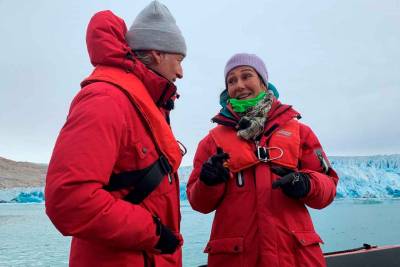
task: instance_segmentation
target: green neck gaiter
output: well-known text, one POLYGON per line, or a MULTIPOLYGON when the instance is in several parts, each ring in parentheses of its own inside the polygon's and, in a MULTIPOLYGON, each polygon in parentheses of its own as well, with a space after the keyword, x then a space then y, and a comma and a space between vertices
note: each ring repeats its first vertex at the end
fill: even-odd
POLYGON ((265 91, 263 91, 259 93, 259 95, 253 98, 248 99, 240 100, 233 98, 231 98, 228 100, 232 107, 235 112, 240 113, 245 112, 249 107, 253 107, 254 106, 267 95, 265 91))

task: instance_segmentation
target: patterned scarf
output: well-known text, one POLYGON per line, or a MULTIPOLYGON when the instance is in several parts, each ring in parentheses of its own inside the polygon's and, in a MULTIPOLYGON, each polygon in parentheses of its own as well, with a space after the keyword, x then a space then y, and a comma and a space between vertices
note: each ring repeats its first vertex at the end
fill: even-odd
POLYGON ((255 106, 248 108, 245 112, 237 113, 241 118, 239 121, 237 129, 237 135, 247 140, 256 140, 263 132, 265 123, 267 119, 267 114, 271 108, 273 101, 274 95, 272 91, 268 90, 267 89, 267 93, 264 98, 259 101, 255 106))

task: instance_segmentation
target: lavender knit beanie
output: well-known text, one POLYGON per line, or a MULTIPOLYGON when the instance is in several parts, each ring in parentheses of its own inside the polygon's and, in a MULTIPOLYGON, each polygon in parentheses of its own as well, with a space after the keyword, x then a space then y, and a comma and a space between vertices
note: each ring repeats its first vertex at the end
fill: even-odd
POLYGON ((279 95, 279 94, 275 87, 273 86, 269 86, 268 83, 268 74, 267 69, 264 63, 257 55, 253 54, 241 53, 239 53, 234 55, 230 58, 226 64, 224 71, 225 83, 226 81, 227 76, 231 70, 239 66, 249 66, 255 69, 262 79, 265 85, 268 85, 268 89, 272 91, 277 99, 279 95))

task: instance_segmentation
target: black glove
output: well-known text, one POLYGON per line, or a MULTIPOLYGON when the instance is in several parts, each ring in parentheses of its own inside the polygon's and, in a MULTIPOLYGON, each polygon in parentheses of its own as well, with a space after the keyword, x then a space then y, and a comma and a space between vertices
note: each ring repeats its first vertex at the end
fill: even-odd
POLYGON ((161 251, 161 254, 171 254, 175 252, 178 247, 180 242, 170 229, 168 228, 160 222, 159 218, 155 217, 154 216, 154 220, 157 228, 156 233, 159 237, 160 236, 159 240, 155 247, 157 249, 161 251))
POLYGON ((217 147, 217 153, 209 158, 208 161, 203 164, 200 174, 200 180, 204 182, 205 184, 210 186, 219 184, 225 182, 229 179, 229 169, 223 166, 225 159, 226 161, 229 157, 228 153, 223 152, 222 148, 217 147))
POLYGON ((283 191, 287 196, 298 199, 304 197, 309 193, 310 189, 310 179, 308 175, 304 173, 294 171, 290 169, 282 167, 272 167, 272 172, 282 177, 281 178, 273 182, 272 187, 274 189, 281 187, 283 191))

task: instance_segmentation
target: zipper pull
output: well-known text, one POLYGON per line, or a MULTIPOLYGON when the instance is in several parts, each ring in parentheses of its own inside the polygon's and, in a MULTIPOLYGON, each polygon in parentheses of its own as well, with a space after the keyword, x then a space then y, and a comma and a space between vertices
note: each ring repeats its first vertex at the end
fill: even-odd
POLYGON ((237 186, 239 187, 243 187, 244 185, 244 181, 243 172, 241 171, 237 173, 237 186))
POLYGON ((328 173, 329 169, 329 166, 322 154, 321 150, 316 150, 315 153, 316 153, 324 172, 324 173, 328 173))

